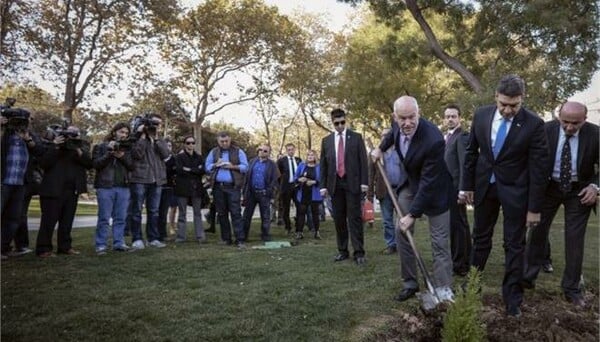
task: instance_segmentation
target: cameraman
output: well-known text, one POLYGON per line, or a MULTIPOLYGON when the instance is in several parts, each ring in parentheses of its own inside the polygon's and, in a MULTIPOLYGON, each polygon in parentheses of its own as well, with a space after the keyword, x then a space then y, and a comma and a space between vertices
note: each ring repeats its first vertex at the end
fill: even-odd
POLYGON ((134 144, 131 151, 134 162, 134 169, 129 176, 132 206, 131 230, 132 238, 132 248, 141 250, 145 247, 143 242, 141 229, 142 217, 142 208, 145 201, 147 215, 146 232, 147 241, 150 246, 161 248, 166 247, 165 243, 161 242, 158 230, 158 215, 161 193, 161 186, 166 183, 166 167, 164 162, 170 155, 166 142, 158 137, 158 129, 162 122, 161 116, 157 114, 149 114, 141 120, 141 123, 137 125, 136 132, 138 139, 134 144))
POLYGON ((28 126, 30 113, 22 109, 11 109, 10 112, 3 110, 0 120, 2 127, 0 161, 1 181, 1 205, 0 209, 1 223, 1 260, 7 259, 10 248, 10 243, 13 239, 19 225, 25 196, 25 182, 27 166, 31 155, 43 155, 43 147, 35 142, 29 133, 28 126))
POLYGON ((128 173, 134 169, 134 165, 131 155, 129 142, 127 139, 130 133, 130 129, 128 123, 118 123, 112 128, 105 141, 93 147, 92 156, 93 165, 96 170, 94 185, 97 190, 98 218, 95 240, 96 254, 101 255, 106 254, 109 225, 109 221, 112 217, 113 236, 112 245, 114 251, 129 251, 124 239, 124 232, 126 219, 130 198, 130 191, 128 187, 128 173))
POLYGON ((55 129, 49 132, 47 139, 51 142, 45 153, 39 159, 40 164, 44 170, 44 176, 39 190, 41 211, 41 221, 36 246, 36 254, 43 258, 52 257, 52 239, 55 225, 58 221, 57 240, 57 253, 69 255, 80 254, 72 246, 71 230, 77 206, 79 194, 87 192, 87 181, 86 170, 93 167, 88 145, 85 141, 81 140, 80 129, 70 124, 66 129, 55 129))

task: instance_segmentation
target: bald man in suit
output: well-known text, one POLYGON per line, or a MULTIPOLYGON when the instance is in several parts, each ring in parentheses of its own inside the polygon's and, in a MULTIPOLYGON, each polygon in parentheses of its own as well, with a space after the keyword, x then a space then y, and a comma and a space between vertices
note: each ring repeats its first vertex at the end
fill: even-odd
POLYGON ((577 102, 566 102, 560 108, 558 119, 545 123, 545 130, 548 141, 550 158, 546 168, 549 181, 541 209, 541 223, 531 230, 527 251, 527 268, 523 285, 527 288, 533 288, 538 274, 546 258, 545 252, 550 228, 553 220, 560 206, 564 206, 565 267, 562 278, 561 285, 565 299, 578 307, 587 307, 580 286, 586 228, 589 217, 598 200, 599 179, 598 175, 599 153, 599 126, 586 121, 587 115, 587 106, 577 102))

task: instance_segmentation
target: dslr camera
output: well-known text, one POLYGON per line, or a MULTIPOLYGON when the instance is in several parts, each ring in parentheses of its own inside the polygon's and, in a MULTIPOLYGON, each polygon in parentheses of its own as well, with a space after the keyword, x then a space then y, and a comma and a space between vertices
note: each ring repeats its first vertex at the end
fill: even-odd
POLYGON ((161 120, 157 118, 153 117, 153 113, 146 113, 144 114, 135 116, 131 124, 131 130, 135 136, 139 134, 138 130, 141 125, 145 126, 143 130, 145 134, 150 135, 156 135, 157 129, 161 122, 161 120))
POLYGON ((61 144, 61 148, 69 150, 75 150, 79 148, 82 148, 83 144, 79 130, 69 129, 69 124, 66 119, 62 124, 55 124, 48 126, 47 130, 48 132, 48 139, 52 140, 58 136, 63 136, 65 139, 65 143, 61 144))
POLYGON ((115 141, 115 143, 112 148, 108 146, 108 150, 112 152, 113 151, 126 151, 130 150, 133 145, 135 141, 133 138, 130 137, 123 140, 115 141))

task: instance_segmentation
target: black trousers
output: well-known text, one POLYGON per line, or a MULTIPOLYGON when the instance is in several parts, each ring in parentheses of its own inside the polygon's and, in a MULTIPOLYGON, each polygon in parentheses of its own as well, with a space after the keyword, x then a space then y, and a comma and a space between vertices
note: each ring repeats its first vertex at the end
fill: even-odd
POLYGON ((568 193, 560 192, 558 182, 551 181, 546 191, 544 203, 542 207, 540 224, 530 231, 527 248, 527 266, 525 276, 525 281, 534 282, 541 269, 542 265, 547 262, 548 236, 555 216, 561 204, 564 208, 565 266, 562 278, 561 286, 566 297, 575 298, 582 296, 581 290, 579 285, 582 269, 586 228, 589 217, 593 206, 586 206, 581 204, 578 194, 581 189, 576 183, 568 193))
POLYGON ((450 241, 451 253, 453 264, 453 270, 457 273, 465 272, 469 270, 469 259, 472 247, 471 240, 471 234, 465 204, 458 204, 455 200, 451 200, 450 207, 450 241))
MULTIPOLYGON (((285 225, 285 229, 289 232, 291 229, 291 222, 290 217, 291 203, 294 202, 295 204, 295 190, 292 184, 288 184, 281 188, 279 196, 281 203, 283 219, 285 225)), ((298 216, 296 212, 296 218, 298 216)))
POLYGON ((158 224, 157 229, 158 227, 159 240, 163 242, 167 239, 167 226, 168 212, 171 205, 172 199, 174 195, 174 189, 171 187, 162 187, 161 196, 158 213, 158 224))
POLYGON ((504 301, 507 306, 521 306, 523 295, 523 289, 521 285, 524 268, 525 241, 526 233, 526 207, 518 207, 518 203, 528 199, 516 199, 507 203, 500 203, 496 184, 490 184, 483 202, 475 208, 475 219, 473 233, 473 243, 471 257, 471 265, 483 272, 491 250, 494 228, 498 218, 501 204, 503 211, 503 245, 505 253, 505 272, 502 284, 502 292, 504 301))
POLYGON ((22 208, 22 213, 19 225, 14 237, 15 244, 15 248, 18 250, 29 247, 29 243, 28 224, 27 220, 28 214, 28 209, 32 199, 34 195, 38 194, 39 185, 35 184, 25 184, 25 195, 22 208))
POLYGON ((1 253, 6 255, 10 250, 10 243, 14 237, 19 225, 21 216, 21 212, 25 191, 25 185, 3 185, 1 187, 1 199, 0 197, 1 205, 0 211, 1 221, 1 253))
POLYGON ((57 250, 59 253, 68 251, 72 246, 72 240, 71 236, 72 226, 77 206, 78 194, 73 190, 69 191, 65 190, 59 197, 40 197, 40 204, 42 213, 41 218, 40 227, 37 239, 36 248, 36 254, 40 254, 45 252, 49 252, 53 250, 52 240, 54 228, 58 222, 57 239, 57 250))
POLYGON ((311 201, 310 203, 298 203, 297 217, 296 228, 296 232, 303 232, 305 221, 312 220, 308 222, 310 228, 315 232, 319 231, 320 221, 319 213, 319 209, 322 204, 322 202, 311 201))
POLYGON ((364 237, 363 224, 361 216, 361 194, 350 193, 347 189, 346 179, 338 177, 336 181, 336 188, 332 196, 333 216, 336 229, 337 245, 339 253, 348 255, 348 240, 350 238, 354 252, 354 257, 361 257, 365 255, 364 246, 364 237))

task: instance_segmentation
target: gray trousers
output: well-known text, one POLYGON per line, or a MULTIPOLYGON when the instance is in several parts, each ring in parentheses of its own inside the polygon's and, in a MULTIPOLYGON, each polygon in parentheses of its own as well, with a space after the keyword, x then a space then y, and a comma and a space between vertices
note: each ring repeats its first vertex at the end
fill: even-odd
MULTIPOLYGON (((428 220, 430 229, 433 260, 433 277, 434 287, 450 287, 452 284, 452 261, 449 244, 450 220, 449 211, 445 211, 444 213, 433 216, 428 216, 428 220)), ((400 269, 404 288, 418 288, 418 277, 416 259, 415 255, 406 237, 398 225, 395 230, 401 267, 400 269)), ((414 197, 409 188, 405 186, 400 191, 398 196, 399 204, 403 214, 408 213, 414 197)), ((414 223, 409 229, 411 233, 414 233, 414 223)), ((419 251, 421 255, 423 251, 419 251)))
POLYGON ((203 229, 201 209, 202 209, 201 198, 199 197, 181 197, 177 196, 178 208, 177 238, 186 240, 186 215, 188 200, 192 199, 191 200, 193 209, 193 222, 195 230, 196 240, 205 240, 205 233, 203 229))

